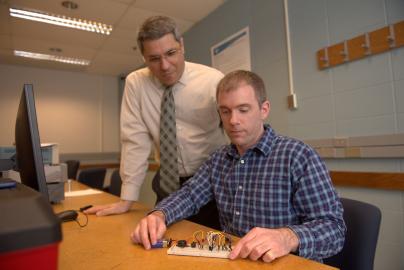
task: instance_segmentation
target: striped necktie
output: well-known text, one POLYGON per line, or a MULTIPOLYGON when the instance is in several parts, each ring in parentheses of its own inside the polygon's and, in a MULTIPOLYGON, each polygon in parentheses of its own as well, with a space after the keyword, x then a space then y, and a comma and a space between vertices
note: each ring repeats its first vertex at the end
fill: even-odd
POLYGON ((168 195, 179 188, 178 158, 177 148, 176 131, 175 104, 171 86, 164 90, 161 104, 160 127, 160 186, 168 195))

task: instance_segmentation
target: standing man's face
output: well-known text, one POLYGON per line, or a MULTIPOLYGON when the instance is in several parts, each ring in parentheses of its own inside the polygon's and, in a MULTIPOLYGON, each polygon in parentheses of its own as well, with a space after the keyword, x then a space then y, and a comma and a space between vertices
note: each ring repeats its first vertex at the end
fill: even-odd
POLYGON ((146 64, 150 70, 159 80, 163 85, 168 86, 174 85, 178 81, 182 75, 184 70, 185 63, 184 56, 184 48, 182 38, 180 42, 176 41, 172 33, 165 35, 159 39, 155 40, 150 40, 144 41, 143 46, 144 47, 143 54, 144 59, 146 64))

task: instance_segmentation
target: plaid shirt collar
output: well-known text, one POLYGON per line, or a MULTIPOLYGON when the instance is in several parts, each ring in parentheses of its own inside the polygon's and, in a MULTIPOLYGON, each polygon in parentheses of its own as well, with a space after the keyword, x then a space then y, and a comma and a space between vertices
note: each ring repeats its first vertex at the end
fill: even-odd
MULTIPOLYGON (((269 124, 264 124, 264 132, 257 144, 256 144, 246 151, 246 154, 252 151, 263 154, 264 156, 268 156, 270 153, 272 148, 272 144, 276 136, 276 134, 269 124)), ((233 159, 237 159, 241 157, 240 156, 236 147, 232 142, 226 149, 227 153, 226 153, 229 157, 233 159)))

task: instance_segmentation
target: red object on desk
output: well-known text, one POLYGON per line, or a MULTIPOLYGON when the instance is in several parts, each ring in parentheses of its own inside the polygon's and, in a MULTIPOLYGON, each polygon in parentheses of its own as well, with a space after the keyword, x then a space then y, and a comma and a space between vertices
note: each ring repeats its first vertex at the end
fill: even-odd
POLYGON ((14 270, 31 269, 52 270, 58 268, 58 247, 62 237, 60 220, 56 217, 50 204, 40 193, 18 182, 15 187, 3 189, 0 189, 0 211, 1 215, 0 232, 0 269, 14 270))
POLYGON ((15 270, 31 269, 52 270, 56 270, 58 265, 58 244, 52 244, 46 246, 21 250, 0 254, 0 269, 15 270))

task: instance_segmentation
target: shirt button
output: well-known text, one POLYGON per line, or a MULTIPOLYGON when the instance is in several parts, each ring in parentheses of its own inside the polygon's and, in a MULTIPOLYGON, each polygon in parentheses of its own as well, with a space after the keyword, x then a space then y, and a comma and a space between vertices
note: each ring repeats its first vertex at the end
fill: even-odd
POLYGON ((241 212, 237 211, 234 213, 238 216, 241 214, 239 213, 241 212))
POLYGON ((240 161, 241 164, 244 164, 245 162, 242 158, 240 161))
POLYGON ((241 189, 243 188, 240 184, 238 188, 239 190, 243 190, 241 189))

